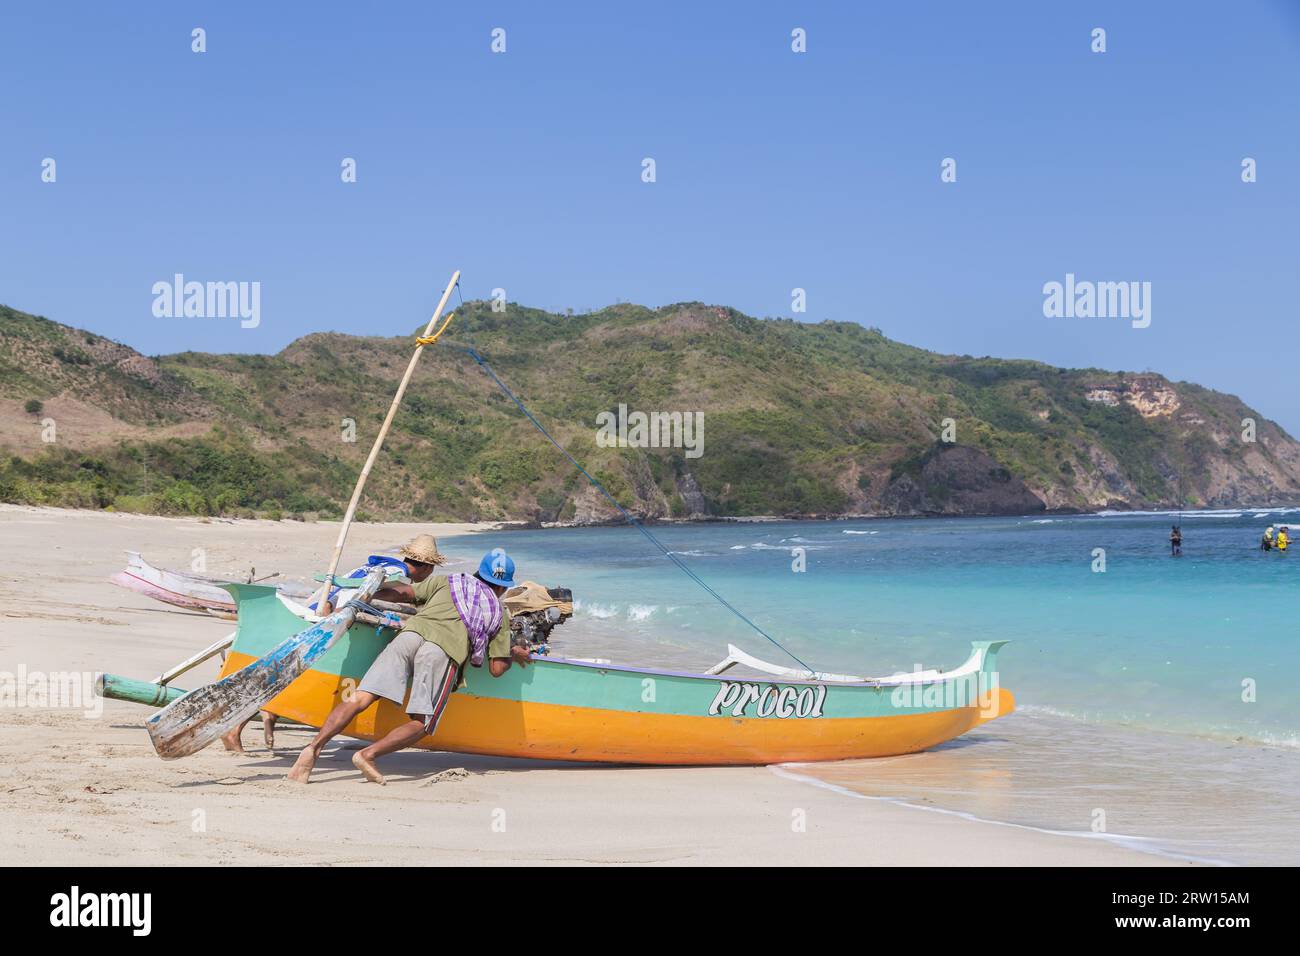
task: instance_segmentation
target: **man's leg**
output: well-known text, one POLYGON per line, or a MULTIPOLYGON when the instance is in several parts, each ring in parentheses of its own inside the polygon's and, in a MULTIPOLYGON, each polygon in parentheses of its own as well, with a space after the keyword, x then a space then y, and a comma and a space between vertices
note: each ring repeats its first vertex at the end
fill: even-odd
MULTIPOLYGON (((245 753, 242 744, 241 736, 244 729, 253 718, 250 717, 233 730, 222 736, 221 740, 226 751, 241 754, 245 753)), ((262 710, 261 715, 264 733, 264 740, 268 749, 274 749, 274 732, 276 716, 262 710)))
POLYGON ((311 772, 325 744, 340 732, 356 717, 376 700, 376 695, 363 691, 356 691, 351 700, 341 701, 331 710, 318 734, 302 751, 287 776, 289 780, 304 784, 308 783, 311 772))
POLYGON ((241 754, 245 753, 242 744, 241 734, 244 729, 252 719, 251 717, 220 738, 226 752, 241 754))
POLYGON ((414 656, 425 642, 419 634, 403 630, 388 643, 371 664, 351 700, 337 704, 327 717, 318 735, 301 753, 287 779, 306 784, 314 764, 325 744, 359 714, 381 697, 398 701, 402 700, 411 673, 414 656))
POLYGON ((418 742, 425 734, 426 720, 413 718, 395 728, 378 741, 355 753, 352 759, 353 764, 369 781, 383 785, 385 781, 384 776, 374 767, 373 762, 376 758, 399 750, 418 742))
POLYGON ((436 644, 421 641, 413 656, 411 685, 408 697, 408 720, 396 727, 382 738, 353 755, 352 763, 369 781, 383 785, 386 779, 372 763, 376 758, 417 743, 422 737, 435 732, 447 703, 458 682, 459 669, 436 644))

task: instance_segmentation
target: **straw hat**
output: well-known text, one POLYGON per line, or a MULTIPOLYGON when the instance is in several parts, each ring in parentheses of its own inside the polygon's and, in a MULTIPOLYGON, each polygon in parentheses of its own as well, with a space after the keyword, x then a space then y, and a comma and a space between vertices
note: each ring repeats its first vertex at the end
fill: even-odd
POLYGON ((438 566, 446 563, 446 558, 439 551, 435 538, 429 534, 419 534, 400 549, 401 556, 426 564, 438 566))

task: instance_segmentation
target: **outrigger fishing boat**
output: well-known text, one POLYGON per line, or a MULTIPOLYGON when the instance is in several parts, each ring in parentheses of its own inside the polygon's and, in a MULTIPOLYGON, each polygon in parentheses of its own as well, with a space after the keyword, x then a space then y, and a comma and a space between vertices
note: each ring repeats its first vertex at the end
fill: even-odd
MULTIPOLYGON (((149 563, 140 552, 126 551, 128 565, 109 579, 119 586, 173 606, 205 611, 219 618, 234 620, 237 607, 230 594, 222 588, 230 581, 208 576, 157 567, 149 563)), ((285 582, 276 585, 276 590, 288 598, 297 601, 309 600, 313 590, 308 586, 285 582)))
MULTIPOLYGON (((730 646, 727 658, 704 674, 620 666, 605 662, 543 658, 493 679, 483 670, 467 668, 467 686, 452 696, 435 733, 417 742, 422 748, 466 753, 595 762, 658 764, 755 764, 890 756, 926 750, 1013 710, 1013 696, 1001 687, 996 656, 1006 641, 978 641, 964 664, 950 672, 927 670, 872 679, 814 671, 786 649, 801 669, 772 665, 730 646), (739 664, 760 671, 759 677, 730 676, 727 672, 739 664)), ((368 603, 392 569, 375 568, 360 579, 335 577, 345 536, 366 479, 422 349, 441 336, 430 334, 458 276, 456 272, 418 346, 353 493, 321 592, 320 615, 309 625, 273 588, 248 584, 225 584, 237 611, 238 625, 217 682, 187 693, 146 684, 123 688, 118 696, 159 704, 171 701, 145 723, 158 754, 166 760, 189 755, 236 728, 260 710, 316 727, 357 682, 401 625, 400 617, 368 603), (337 610, 330 596, 331 586, 340 587, 337 610)), ((727 602, 620 506, 530 414, 472 348, 468 352, 554 445, 660 550, 725 607, 779 648, 783 646, 727 602)), ((365 740, 377 740, 407 719, 398 706, 382 700, 359 715, 342 733, 365 740)))
MULTIPOLYGON (((873 679, 811 674, 781 667, 783 678, 684 673, 547 657, 493 679, 485 670, 466 668, 467 686, 451 696, 436 733, 416 744, 423 749, 514 757, 645 764, 757 764, 887 756, 925 750, 1013 710, 1013 695, 998 686, 996 659, 1000 642, 975 642, 969 660, 948 674, 932 671, 873 679)), ((317 727, 349 688, 354 688, 395 629, 354 623, 325 654, 261 708, 269 713, 317 727)), ((237 633, 221 674, 227 676, 254 665, 302 630, 302 620, 289 612, 269 587, 229 585, 239 610, 237 633)), ((344 735, 375 741, 407 719, 400 707, 382 700, 345 728, 344 735)), ((723 666, 774 667, 732 648, 723 666)))
MULTIPOLYGON (((760 764, 889 756, 921 751, 954 738, 1013 709, 1013 696, 998 683, 997 652, 1007 642, 973 642, 969 659, 953 671, 927 670, 875 678, 802 671, 771 664, 731 646, 723 662, 699 674, 552 657, 536 658, 527 669, 512 668, 500 679, 468 667, 466 687, 452 696, 436 733, 420 740, 415 746, 437 751, 592 762, 684 765, 760 764), (731 676, 736 665, 761 672, 756 676, 731 676)), ((285 645, 301 650, 321 628, 337 637, 323 653, 289 680, 277 694, 249 707, 317 728, 348 690, 355 687, 383 646, 398 632, 373 616, 340 629, 326 620, 308 628, 268 586, 233 584, 226 586, 238 608, 238 625, 221 673, 223 680, 264 672, 250 683, 258 689, 272 686, 286 658, 285 645)), ((347 726, 344 735, 376 741, 407 718, 399 707, 383 699, 347 726)), ((181 692, 128 681, 108 676, 111 695, 157 704, 183 697, 181 692)), ((192 752, 188 726, 181 728, 182 746, 173 753, 164 742, 159 753, 166 758, 192 752)), ((212 739, 252 715, 239 712, 207 734, 212 739)))

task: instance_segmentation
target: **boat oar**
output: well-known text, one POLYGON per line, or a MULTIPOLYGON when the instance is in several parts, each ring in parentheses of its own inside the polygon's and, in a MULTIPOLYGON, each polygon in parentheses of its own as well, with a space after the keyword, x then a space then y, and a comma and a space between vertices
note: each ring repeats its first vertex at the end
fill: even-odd
POLYGON ((164 759, 173 759, 195 753, 249 719, 328 651, 355 621, 358 611, 355 603, 364 603, 383 585, 385 574, 382 568, 369 573, 339 610, 286 640, 260 659, 216 682, 197 689, 175 700, 149 718, 146 726, 157 753, 164 759))
POLYGON ((435 333, 435 327, 452 291, 458 282, 461 273, 457 270, 453 274, 423 335, 416 339, 416 347, 356 484, 341 526, 324 584, 318 594, 318 609, 320 614, 328 614, 331 609, 329 598, 330 588, 336 574, 345 540, 359 502, 366 481, 396 414, 424 347, 433 344, 451 322, 454 312, 435 333))

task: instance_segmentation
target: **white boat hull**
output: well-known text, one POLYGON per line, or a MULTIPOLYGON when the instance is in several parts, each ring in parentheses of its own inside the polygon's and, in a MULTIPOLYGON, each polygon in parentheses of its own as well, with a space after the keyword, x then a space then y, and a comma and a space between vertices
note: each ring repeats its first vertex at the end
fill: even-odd
MULTIPOLYGON (((224 582, 196 575, 191 575, 152 566, 137 552, 127 551, 128 561, 127 567, 110 578, 112 582, 127 589, 173 606, 205 611, 223 619, 232 620, 236 618, 236 605, 230 594, 221 586, 224 582)), ((286 585, 276 589, 291 597, 306 598, 310 596, 310 588, 286 585)))

